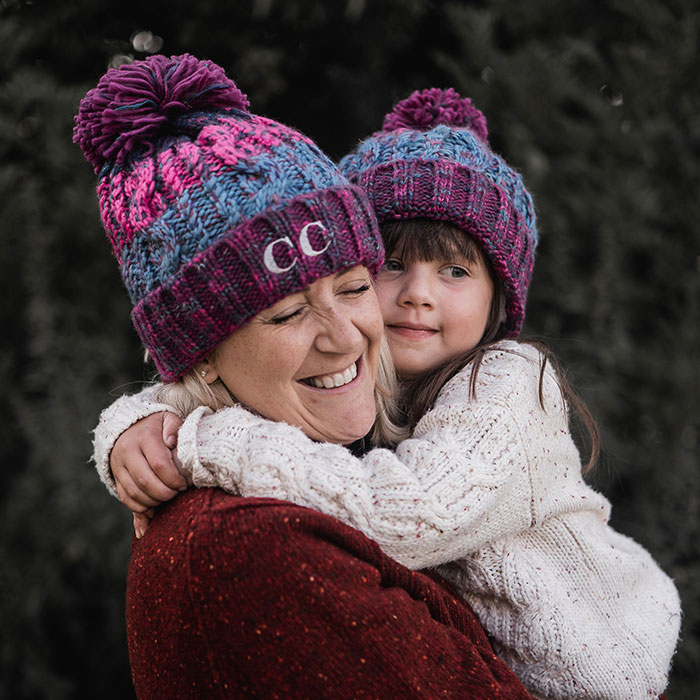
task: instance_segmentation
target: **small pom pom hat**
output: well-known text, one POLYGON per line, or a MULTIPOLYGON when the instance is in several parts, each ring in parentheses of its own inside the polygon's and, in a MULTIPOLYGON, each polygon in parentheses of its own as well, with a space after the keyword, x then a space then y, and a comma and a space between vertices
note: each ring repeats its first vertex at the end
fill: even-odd
POLYGON ((463 98, 454 90, 432 88, 415 92, 408 98, 399 102, 385 118, 382 129, 364 140, 339 163, 343 173, 367 192, 380 224, 389 220, 423 218, 450 222, 471 235, 481 246, 502 282, 506 298, 506 334, 510 337, 518 336, 524 319, 527 291, 531 279, 538 236, 533 202, 518 173, 489 148, 486 118, 467 98, 463 98))
POLYGON ((256 314, 323 277, 363 264, 375 275, 383 261, 383 248, 372 209, 362 189, 349 183, 334 163, 307 137, 278 122, 249 113, 247 99, 219 65, 186 55, 167 57, 159 55, 109 70, 81 101, 73 135, 98 175, 97 191, 102 220, 133 304, 132 320, 164 381, 177 380, 256 314))

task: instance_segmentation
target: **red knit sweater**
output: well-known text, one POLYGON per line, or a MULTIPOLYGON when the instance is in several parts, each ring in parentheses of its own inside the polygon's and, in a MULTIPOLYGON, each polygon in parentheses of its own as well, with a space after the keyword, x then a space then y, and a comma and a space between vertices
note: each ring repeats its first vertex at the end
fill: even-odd
POLYGON ((355 698, 469 698, 473 700, 530 697, 513 673, 494 654, 483 631, 468 606, 435 577, 411 571, 385 556, 376 544, 357 531, 321 513, 272 499, 242 499, 211 489, 192 489, 161 509, 142 540, 134 542, 127 585, 127 633, 134 685, 139 698, 332 698, 336 700, 355 698))

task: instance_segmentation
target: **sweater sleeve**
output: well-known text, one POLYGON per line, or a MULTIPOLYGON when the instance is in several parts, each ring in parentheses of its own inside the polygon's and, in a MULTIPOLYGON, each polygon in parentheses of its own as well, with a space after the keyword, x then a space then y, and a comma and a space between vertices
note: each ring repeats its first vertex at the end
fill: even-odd
POLYGON ((298 428, 258 418, 240 408, 223 409, 213 414, 202 408, 189 416, 179 432, 178 455, 185 469, 191 471, 196 486, 217 486, 245 496, 267 496, 287 500, 324 512, 354 527, 379 543, 388 555, 413 569, 432 567, 462 557, 490 541, 528 528, 531 523, 531 489, 524 436, 507 402, 493 390, 482 399, 470 400, 459 394, 427 414, 413 437, 401 443, 395 452, 376 448, 360 459, 341 446, 311 441, 298 428))
POLYGON ((93 459, 99 477, 111 495, 117 498, 116 484, 112 475, 109 462, 112 449, 117 440, 123 432, 140 420, 150 415, 164 411, 176 412, 171 406, 158 402, 156 396, 161 384, 156 384, 147 387, 137 394, 131 395, 125 395, 119 398, 101 413, 93 434, 93 459))

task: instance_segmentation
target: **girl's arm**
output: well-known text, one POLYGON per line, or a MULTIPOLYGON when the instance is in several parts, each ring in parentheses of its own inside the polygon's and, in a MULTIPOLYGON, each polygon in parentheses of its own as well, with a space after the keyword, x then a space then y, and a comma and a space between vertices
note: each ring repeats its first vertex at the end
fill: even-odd
MULTIPOLYGON (((341 446, 311 442, 299 429, 258 418, 240 408, 224 409, 211 416, 201 408, 188 418, 179 437, 178 453, 197 486, 216 486, 248 496, 267 496, 293 501, 333 515, 377 540, 391 556, 416 569, 454 560, 492 540, 528 528, 536 514, 531 498, 529 444, 534 438, 529 424, 533 414, 543 423, 548 417, 538 404, 539 363, 508 352, 490 353, 482 364, 475 401, 468 396, 469 371, 465 370, 443 390, 437 406, 419 422, 413 438, 402 443, 395 453, 375 449, 359 460, 341 446)), ((126 425, 155 408, 144 393, 117 402, 126 425)), ((564 409, 560 402, 549 412, 557 421, 548 431, 559 430, 564 409)), ((97 431, 113 434, 118 430, 107 431, 101 423, 97 431)))
POLYGON ((510 405, 512 396, 536 406, 539 369, 536 363, 523 374, 528 361, 519 357, 508 361, 520 374, 507 376, 507 392, 491 387, 474 401, 458 396, 430 411, 417 427, 414 437, 401 443, 395 452, 375 448, 360 459, 341 446, 311 441, 298 428, 261 419, 238 407, 212 412, 201 407, 187 418, 179 434, 178 456, 197 486, 215 486, 246 496, 265 496, 288 500, 327 513, 360 530, 379 543, 388 555, 417 570, 454 560, 492 540, 529 528, 533 517, 527 442, 520 420, 510 405))
POLYGON ((162 436, 176 431, 181 421, 169 405, 158 402, 156 396, 160 385, 152 385, 137 394, 122 396, 103 412, 94 431, 93 458, 98 474, 110 493, 118 498, 134 512, 141 513, 163 501, 171 499, 179 490, 186 488, 186 481, 175 465, 170 449, 175 444, 166 445, 162 436))
POLYGON ((581 483, 579 457, 567 428, 565 407, 552 372, 544 374, 542 407, 539 401, 539 365, 521 357, 503 357, 482 365, 475 401, 468 398, 468 373, 461 374, 444 389, 436 405, 418 424, 414 437, 403 442, 395 451, 373 450, 360 460, 338 445, 313 443, 298 429, 282 423, 269 423, 237 407, 213 413, 200 408, 187 419, 180 430, 178 452, 196 485, 217 487, 246 496, 277 497, 329 514, 365 533, 390 557, 411 568, 420 569, 469 558, 462 578, 454 580, 512 665, 537 690, 549 698, 554 678, 574 678, 580 687, 603 688, 595 697, 628 697, 629 687, 662 690, 678 632, 679 606, 674 586, 643 549, 607 527, 608 502, 581 483), (527 530, 535 523, 530 538, 507 537, 527 530))

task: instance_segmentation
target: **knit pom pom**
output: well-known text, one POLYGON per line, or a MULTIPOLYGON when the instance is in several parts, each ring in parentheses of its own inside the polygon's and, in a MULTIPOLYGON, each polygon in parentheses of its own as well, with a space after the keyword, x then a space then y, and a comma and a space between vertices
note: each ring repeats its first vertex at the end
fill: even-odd
POLYGON ((169 57, 156 54, 141 61, 108 70, 94 89, 90 90, 80 103, 72 140, 80 146, 97 173, 106 161, 122 162, 135 147, 140 146, 147 154, 153 150, 152 142, 168 125, 175 116, 184 112, 212 108, 234 108, 247 112, 249 103, 246 96, 225 73, 222 67, 187 54, 169 57))
POLYGON ((391 131, 403 128, 426 131, 438 125, 467 128, 474 132, 485 143, 488 137, 487 123, 483 113, 474 106, 469 98, 463 98, 452 88, 445 89, 432 88, 414 92, 407 98, 399 102, 385 118, 383 125, 383 131, 391 131))

